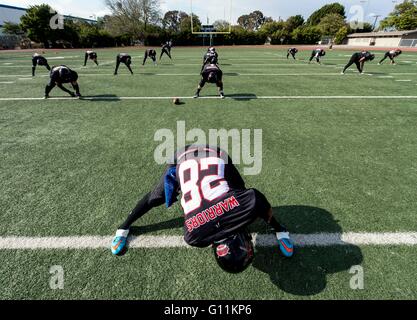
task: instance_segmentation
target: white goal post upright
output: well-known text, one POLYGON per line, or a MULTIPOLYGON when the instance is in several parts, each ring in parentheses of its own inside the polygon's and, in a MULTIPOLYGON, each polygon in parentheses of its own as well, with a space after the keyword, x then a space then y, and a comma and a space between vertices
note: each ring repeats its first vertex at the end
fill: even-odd
MULTIPOLYGON (((229 21, 227 21, 229 24, 229 29, 230 30, 221 32, 215 31, 194 31, 193 17, 194 13, 193 8, 193 1, 196 1, 194 0, 190 0, 191 6, 191 30, 192 34, 199 35, 208 35, 213 36, 211 35, 231 34, 232 24, 232 0, 228 0, 230 1, 230 8, 229 21)), ((226 0, 223 2, 227 2, 226 0)))

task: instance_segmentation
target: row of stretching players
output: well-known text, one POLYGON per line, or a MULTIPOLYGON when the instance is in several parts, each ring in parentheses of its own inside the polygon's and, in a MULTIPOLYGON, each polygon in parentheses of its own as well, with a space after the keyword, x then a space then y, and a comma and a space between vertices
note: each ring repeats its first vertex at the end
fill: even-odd
MULTIPOLYGON (((48 98, 51 90, 56 86, 73 96, 81 96, 77 82, 78 74, 64 65, 59 66, 55 66, 51 69, 46 59, 42 56, 38 54, 34 54, 32 60, 33 63, 32 70, 33 77, 35 74, 35 70, 37 65, 45 66, 50 72, 50 81, 46 87, 45 92, 45 98, 48 98), (76 93, 71 92, 62 86, 63 83, 71 83, 76 93)), ((198 98, 202 89, 206 83, 212 83, 217 85, 221 99, 224 98, 223 84, 222 77, 223 73, 218 64, 218 55, 214 47, 210 47, 203 58, 203 65, 201 71, 201 80, 195 93, 194 98, 198 98)), ((374 60, 375 55, 367 51, 363 51, 354 53, 348 63, 343 69, 342 74, 352 65, 355 64, 359 72, 363 75, 364 66, 365 62, 374 60)), ((116 76, 121 63, 125 64, 129 71, 133 74, 131 67, 131 56, 125 53, 120 53, 116 59, 116 68, 114 73, 116 76)), ((402 51, 398 49, 386 52, 383 58, 378 64, 389 58, 392 64, 396 64, 394 58, 400 55, 402 51)), ((309 63, 314 59, 321 65, 320 59, 327 53, 322 49, 317 49, 312 51, 309 63)), ((156 51, 153 49, 147 49, 144 56, 143 65, 145 64, 148 57, 153 60, 156 66, 156 51)), ((92 60, 98 66, 97 55, 94 51, 87 51, 85 55, 84 67, 88 59, 92 60)), ((172 43, 168 41, 163 47, 160 57, 160 60, 165 52, 171 60, 172 58, 170 52, 172 43)), ((294 48, 289 48, 287 54, 287 60, 291 54, 294 59, 298 49, 294 48)))
MULTIPOLYGON (((46 66, 49 71, 50 69, 50 80, 45 89, 45 98, 49 98, 49 94, 54 87, 56 86, 73 97, 81 97, 78 81, 78 74, 65 65, 49 67, 47 60, 43 57, 37 54, 35 54, 33 58, 34 61, 33 74, 37 64, 38 65, 46 66), (75 92, 71 92, 62 85, 70 82, 75 92)), ((224 98, 222 76, 223 74, 218 64, 218 55, 214 47, 210 47, 204 56, 203 61, 203 66, 201 70, 201 78, 196 92, 193 98, 198 98, 202 88, 203 88, 206 83, 212 83, 217 85, 221 99, 224 98)), ((116 63, 116 69, 114 74, 116 75, 119 67, 121 63, 125 64, 129 71, 133 74, 131 67, 131 56, 124 53, 122 53, 117 56, 116 63)), ((94 51, 86 51, 84 65, 86 65, 88 59, 93 60, 98 66, 97 55, 94 51)), ((148 49, 145 53, 143 64, 145 64, 147 58, 150 57, 156 64, 156 51, 152 49, 148 49)), ((170 57, 170 48, 167 52, 168 56, 170 57)), ((162 52, 160 57, 162 57, 162 52)))
MULTIPOLYGON (((365 62, 374 60, 375 55, 366 50, 361 52, 357 52, 352 55, 351 58, 340 74, 344 74, 345 72, 351 65, 355 64, 359 72, 363 75, 364 65, 365 62)), ((385 53, 384 57, 382 59, 377 65, 381 65, 389 57, 391 64, 395 64, 394 58, 402 54, 402 50, 398 49, 394 49, 396 50, 391 50, 385 53)), ((309 64, 315 58, 317 63, 321 64, 320 60, 326 53, 322 48, 313 50, 309 60, 309 64)), ((289 48, 287 52, 287 60, 291 54, 294 60, 296 59, 295 55, 299 52, 297 48, 289 48)))
MULTIPOLYGON (((51 69, 46 58, 36 52, 32 57, 32 75, 35 76, 36 66, 45 66, 49 72, 51 69)), ((131 64, 131 57, 125 53, 120 53, 116 58, 116 62, 117 68, 116 66, 115 74, 117 74, 118 66, 122 63, 129 65, 131 64)), ((89 50, 85 52, 84 66, 86 66, 88 60, 93 61, 97 66, 99 65, 98 61, 98 57, 96 51, 89 50)), ((161 49, 160 60, 161 60, 163 55, 165 54, 172 60, 171 54, 172 42, 171 40, 163 44, 161 49)), ((145 53, 143 64, 144 65, 148 57, 152 59, 155 65, 156 63, 156 51, 153 49, 148 49, 145 53)), ((133 75, 133 73, 130 68, 129 69, 133 75)))

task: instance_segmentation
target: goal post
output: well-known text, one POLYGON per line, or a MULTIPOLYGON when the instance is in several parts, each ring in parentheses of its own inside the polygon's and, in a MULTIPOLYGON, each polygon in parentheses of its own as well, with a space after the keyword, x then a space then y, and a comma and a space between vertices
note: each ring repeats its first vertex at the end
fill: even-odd
POLYGON ((195 14, 194 8, 194 4, 200 0, 190 0, 191 8, 191 33, 195 35, 220 35, 231 34, 232 28, 232 12, 233 4, 232 0, 223 0, 224 6, 224 19, 229 25, 228 31, 216 31, 212 25, 202 25, 207 28, 204 28, 200 31, 196 31, 195 28, 194 24, 193 17, 195 14), (227 17, 227 21, 226 18, 226 7, 229 11, 227 17))

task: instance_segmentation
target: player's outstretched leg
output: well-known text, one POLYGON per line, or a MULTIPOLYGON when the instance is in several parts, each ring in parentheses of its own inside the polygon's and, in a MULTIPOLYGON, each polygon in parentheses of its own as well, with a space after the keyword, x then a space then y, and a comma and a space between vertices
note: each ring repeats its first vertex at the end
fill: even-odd
POLYGON ((290 238, 288 230, 282 225, 277 221, 273 215, 272 209, 269 203, 266 198, 262 193, 255 189, 256 198, 256 202, 261 204, 262 208, 260 216, 272 229, 278 242, 279 248, 283 256, 288 258, 293 256, 294 252, 294 246, 290 238))
POLYGON ((224 99, 225 97, 223 89, 223 82, 221 81, 219 81, 217 85, 218 87, 219 94, 221 99, 224 99))
POLYGON ((389 55, 387 52, 378 64, 379 65, 381 65, 389 56, 389 55))
POLYGON ((45 89, 45 94, 44 98, 46 99, 49 98, 49 94, 55 86, 56 84, 53 82, 49 82, 51 83, 48 83, 45 89))
POLYGON ((142 66, 143 65, 144 66, 148 57, 148 52, 146 50, 144 57, 142 66))
POLYGON ((355 63, 355 60, 352 58, 351 58, 347 65, 346 65, 341 73, 342 74, 344 74, 349 67, 354 63, 355 63))
POLYGON ((72 85, 73 89, 74 87, 75 92, 75 96, 77 97, 81 97, 79 86, 77 82, 73 82, 72 85))
POLYGON ((62 84, 58 83, 57 86, 63 91, 67 93, 73 97, 77 96, 76 95, 75 93, 65 88, 62 84))
POLYGON ((120 59, 118 56, 116 62, 116 67, 114 73, 114 75, 117 75, 120 64, 120 59))

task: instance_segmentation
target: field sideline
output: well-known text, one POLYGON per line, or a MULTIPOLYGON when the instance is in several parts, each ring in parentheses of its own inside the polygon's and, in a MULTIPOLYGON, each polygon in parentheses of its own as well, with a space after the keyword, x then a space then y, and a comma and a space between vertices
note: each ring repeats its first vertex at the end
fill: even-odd
POLYGON ((353 65, 344 76, 339 73, 353 52, 346 50, 328 51, 321 66, 307 63, 310 51, 301 51, 296 61, 286 59, 284 49, 280 47, 218 47, 224 78, 226 99, 219 100, 215 87, 208 85, 202 90, 202 99, 192 99, 199 77, 204 48, 173 48, 173 62, 166 57, 155 67, 149 61, 142 67, 143 48, 123 48, 133 56, 133 76, 121 65, 118 77, 112 76, 117 49, 97 50, 100 66, 96 67, 90 62, 83 68, 83 50, 46 50, 45 56, 53 64, 66 64, 78 72, 83 99, 72 99, 55 87, 49 100, 42 100, 48 74, 46 68, 38 67, 36 77, 31 77, 31 52, 0 52, 0 180, 0 205, 2 220, 0 227, 0 257, 3 262, 0 268, 0 299, 417 299, 417 289, 415 257, 417 251, 416 187, 417 183, 417 93, 417 53, 407 51, 397 58, 397 65, 376 65, 384 53, 375 51, 377 59, 365 65, 365 75, 359 75, 353 65), (295 257, 289 261, 280 256, 264 224, 257 222, 250 228, 256 239, 256 257, 252 266, 240 275, 225 274, 217 267, 210 248, 188 250, 182 239, 182 214, 178 203, 172 209, 157 208, 138 221, 132 230, 131 247, 124 257, 113 257, 109 249, 111 236, 141 196, 153 187, 163 169, 153 161, 153 152, 160 142, 154 141, 155 131, 164 128, 177 131, 177 121, 185 121, 187 129, 263 129, 263 163, 261 175, 244 177, 248 187, 255 187, 265 193, 273 207, 274 215, 294 233, 297 248, 295 257), (60 265, 65 272, 65 289, 53 291, 49 286, 51 266, 60 265), (352 267, 360 265, 364 271, 364 290, 350 289, 352 267), (184 104, 177 106, 172 104, 172 97, 180 97, 184 104))

